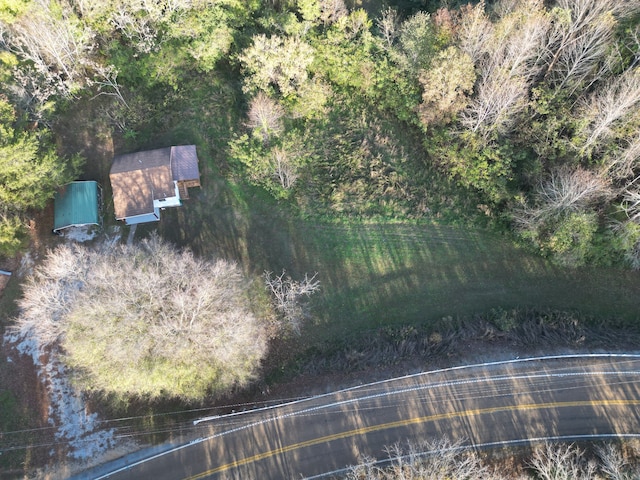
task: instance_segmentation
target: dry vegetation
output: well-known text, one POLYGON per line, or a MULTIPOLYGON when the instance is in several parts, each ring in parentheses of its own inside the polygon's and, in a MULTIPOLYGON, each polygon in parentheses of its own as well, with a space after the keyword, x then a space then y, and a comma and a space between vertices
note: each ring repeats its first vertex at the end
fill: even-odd
POLYGON ((189 251, 179 252, 155 236, 136 246, 106 247, 102 252, 79 247, 62 246, 51 252, 26 283, 20 305, 22 312, 17 321, 17 329, 36 338, 41 346, 60 344, 65 362, 74 369, 76 379, 84 389, 129 396, 155 397, 174 396, 189 400, 199 399, 208 394, 220 394, 232 387, 244 385, 253 377, 266 349, 266 337, 263 326, 250 310, 246 294, 246 282, 235 265, 222 260, 206 261, 195 258, 189 251))
POLYGON ((640 473, 637 452, 625 445, 606 443, 595 447, 594 451, 587 455, 585 451, 574 444, 545 444, 534 448, 527 461, 524 469, 502 468, 491 466, 481 458, 475 450, 444 439, 439 441, 428 441, 417 444, 407 443, 406 447, 397 444, 387 449, 388 457, 386 462, 379 462, 374 459, 363 459, 360 464, 351 468, 345 480, 441 480, 445 479, 468 480, 626 480, 636 479, 640 473), (390 465, 385 467, 379 465, 382 463, 390 465))

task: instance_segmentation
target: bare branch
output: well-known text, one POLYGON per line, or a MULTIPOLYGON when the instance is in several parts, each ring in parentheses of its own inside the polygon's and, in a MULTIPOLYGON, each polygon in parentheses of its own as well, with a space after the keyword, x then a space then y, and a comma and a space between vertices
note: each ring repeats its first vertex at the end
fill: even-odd
POLYGON ((263 92, 259 92, 256 96, 252 98, 249 108, 247 126, 256 132, 262 135, 264 143, 268 143, 272 135, 277 135, 283 130, 282 119, 285 113, 283 107, 276 101, 272 99, 263 92))
POLYGON ((302 321, 304 320, 305 314, 302 302, 302 297, 308 297, 320 289, 320 281, 316 279, 318 274, 316 273, 310 277, 306 273, 303 280, 299 282, 294 280, 283 270, 281 274, 277 276, 273 276, 272 272, 265 271, 263 275, 267 289, 271 292, 274 302, 274 306, 281 314, 286 326, 299 335, 301 332, 302 321))
POLYGON ((593 479, 596 471, 596 467, 594 463, 585 461, 581 450, 573 445, 552 445, 547 443, 542 447, 536 448, 530 461, 530 465, 542 480, 589 480, 593 479))
POLYGON ((584 115, 589 121, 580 133, 585 138, 581 143, 581 151, 585 152, 596 147, 604 142, 612 133, 612 128, 629 114, 635 111, 636 106, 640 103, 640 69, 628 70, 604 86, 593 93, 583 107, 584 115))

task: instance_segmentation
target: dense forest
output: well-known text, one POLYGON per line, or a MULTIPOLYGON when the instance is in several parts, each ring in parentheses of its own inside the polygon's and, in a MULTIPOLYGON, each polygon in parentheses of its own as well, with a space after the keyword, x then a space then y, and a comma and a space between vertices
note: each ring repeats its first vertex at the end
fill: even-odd
POLYGON ((218 165, 220 173, 263 187, 279 201, 307 216, 377 218, 485 224, 503 231, 562 265, 604 264, 640 268, 640 89, 640 2, 636 0, 508 0, 462 4, 455 2, 350 2, 346 0, 135 0, 3 0, 0 4, 0 254, 14 255, 24 244, 25 223, 33 209, 42 208, 57 188, 82 172, 82 158, 57 155, 51 128, 77 102, 100 98, 114 132, 133 140, 145 129, 167 130, 167 111, 184 111, 194 91, 211 90, 206 101, 228 102, 237 107, 237 115, 230 113, 225 165, 218 165))

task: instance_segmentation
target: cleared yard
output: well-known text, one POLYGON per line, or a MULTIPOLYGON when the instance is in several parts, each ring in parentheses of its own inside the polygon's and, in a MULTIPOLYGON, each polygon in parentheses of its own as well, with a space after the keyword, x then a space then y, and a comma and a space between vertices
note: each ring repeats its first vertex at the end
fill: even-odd
POLYGON ((435 326, 442 317, 480 313, 496 307, 544 307, 578 311, 597 318, 618 318, 628 324, 637 322, 640 315, 640 285, 638 273, 612 269, 563 269, 512 245, 507 239, 488 232, 432 224, 370 223, 330 224, 303 220, 292 214, 288 216, 258 192, 245 190, 219 180, 208 183, 185 207, 165 215, 160 225, 163 235, 181 245, 188 245, 201 255, 220 255, 238 260, 245 269, 259 275, 264 270, 279 272, 283 267, 295 277, 318 271, 323 288, 313 299, 313 318, 304 333, 306 342, 324 341, 361 330, 392 324, 429 323, 435 326))

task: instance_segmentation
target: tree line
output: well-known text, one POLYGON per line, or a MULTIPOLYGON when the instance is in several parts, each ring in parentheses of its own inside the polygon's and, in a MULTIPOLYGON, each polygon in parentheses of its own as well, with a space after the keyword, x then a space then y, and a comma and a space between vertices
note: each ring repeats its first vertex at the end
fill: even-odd
POLYGON ((20 152, 18 166, 2 178, 2 245, 5 253, 15 252, 24 212, 51 197, 54 188, 77 175, 79 161, 55 157, 48 128, 70 103, 85 95, 109 97, 111 104, 104 112, 117 130, 132 136, 171 102, 172 93, 197 83, 214 84, 216 78, 235 78, 245 118, 236 125, 226 153, 233 172, 310 213, 405 218, 440 218, 446 210, 460 212, 464 202, 493 224, 514 232, 525 243, 562 264, 575 266, 587 263, 640 265, 640 193, 637 180, 640 149, 638 105, 640 98, 638 0, 499 0, 424 11, 390 8, 373 12, 350 8, 344 0, 282 0, 270 2, 229 0, 164 0, 159 2, 112 0, 32 0, 3 3, 0 7, 0 69, 4 104, 2 143, 7 152, 20 152), (29 191, 41 200, 26 201, 13 192, 29 191))
POLYGON ((339 9, 319 21, 321 9, 307 10, 298 3, 296 15, 278 17, 281 23, 278 33, 254 35, 251 45, 240 54, 244 91, 248 98, 248 133, 232 142, 232 154, 246 166, 252 180, 265 186, 279 196, 318 196, 333 204, 334 210, 349 210, 337 200, 363 205, 373 197, 398 197, 415 209, 424 190, 410 176, 433 166, 467 191, 478 196, 478 207, 498 223, 509 226, 523 241, 562 264, 574 266, 590 263, 640 265, 637 190, 640 92, 638 3, 613 0, 560 0, 547 6, 541 1, 478 2, 455 9, 441 8, 431 14, 420 11, 408 17, 390 7, 373 22, 364 10, 339 9), (408 166, 395 135, 402 125, 412 129, 422 148, 422 164, 408 166), (390 117, 396 123, 384 139, 367 137, 390 117), (364 128, 358 129, 349 120, 365 122, 364 128), (382 189, 372 186, 382 176, 382 189))

